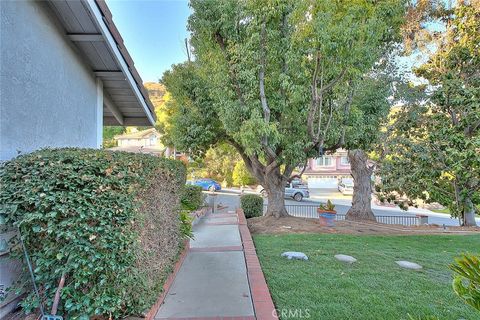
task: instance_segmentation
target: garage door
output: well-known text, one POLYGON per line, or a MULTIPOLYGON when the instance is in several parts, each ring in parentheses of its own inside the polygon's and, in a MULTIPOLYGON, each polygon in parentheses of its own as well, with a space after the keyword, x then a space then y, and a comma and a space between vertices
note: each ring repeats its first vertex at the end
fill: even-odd
POLYGON ((322 178, 309 177, 308 180, 308 187, 311 188, 337 188, 338 186, 338 181, 336 177, 335 178, 331 177, 320 177, 322 178))

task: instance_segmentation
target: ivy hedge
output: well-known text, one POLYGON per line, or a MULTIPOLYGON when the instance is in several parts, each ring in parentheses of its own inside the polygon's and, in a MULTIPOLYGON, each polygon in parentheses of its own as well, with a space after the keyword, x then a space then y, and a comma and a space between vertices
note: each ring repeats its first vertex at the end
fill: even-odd
MULTIPOLYGON (((72 318, 87 318, 97 314, 117 318, 129 315, 139 315, 152 306, 162 289, 164 281, 175 261, 184 241, 183 231, 190 227, 181 225, 189 222, 179 216, 180 198, 185 181, 186 169, 181 162, 148 155, 87 149, 46 149, 16 158, 0 168, 0 214, 4 215, 8 225, 18 227, 33 262, 36 281, 39 286, 44 306, 50 310, 60 278, 65 275, 65 285, 61 293, 59 314, 72 318)), ((39 305, 32 291, 22 303, 27 311, 39 305)), ((12 255, 22 258, 19 246, 14 245, 12 255)))
POLYGON ((205 197, 200 186, 192 185, 185 185, 185 186, 182 193, 181 200, 182 207, 187 210, 196 210, 200 208, 204 203, 205 197))

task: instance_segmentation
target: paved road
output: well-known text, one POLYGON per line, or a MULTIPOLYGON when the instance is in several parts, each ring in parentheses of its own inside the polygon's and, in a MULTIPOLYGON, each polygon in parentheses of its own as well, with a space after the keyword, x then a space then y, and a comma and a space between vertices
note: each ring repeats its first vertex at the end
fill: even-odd
MULTIPOLYGON (((414 216, 417 214, 428 215, 429 217, 428 222, 432 224, 451 226, 458 226, 459 224, 458 220, 450 218, 448 215, 433 212, 429 210, 413 208, 408 211, 404 211, 396 207, 381 207, 373 205, 372 209, 375 215, 386 216, 397 216, 401 215, 414 216)), ((337 212, 340 214, 346 214, 350 207, 351 197, 344 196, 338 192, 332 192, 332 190, 328 190, 324 193, 321 193, 317 190, 313 190, 311 199, 306 199, 301 202, 297 202, 286 198, 285 203, 289 205, 317 205, 329 199, 335 204, 337 212)), ((239 190, 230 190, 228 189, 218 193, 218 201, 226 203, 228 205, 239 207, 239 190)), ((477 218, 477 225, 480 225, 480 218, 477 218)))

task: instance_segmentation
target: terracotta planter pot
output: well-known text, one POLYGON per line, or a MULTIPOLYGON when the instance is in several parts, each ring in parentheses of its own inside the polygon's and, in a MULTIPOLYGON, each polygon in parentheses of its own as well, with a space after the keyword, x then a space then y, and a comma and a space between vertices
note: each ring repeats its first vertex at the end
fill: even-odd
POLYGON ((323 210, 319 208, 317 208, 317 212, 319 216, 319 219, 320 223, 322 226, 333 227, 335 224, 336 211, 331 211, 323 210))

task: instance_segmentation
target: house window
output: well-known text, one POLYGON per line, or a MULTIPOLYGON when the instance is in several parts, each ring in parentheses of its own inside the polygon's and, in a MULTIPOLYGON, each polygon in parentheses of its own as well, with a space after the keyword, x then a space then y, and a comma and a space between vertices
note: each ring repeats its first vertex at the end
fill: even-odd
POLYGON ((331 166, 332 164, 332 157, 327 156, 323 156, 316 159, 316 165, 322 167, 331 166))
POLYGON ((156 143, 156 138, 155 136, 151 136, 150 139, 150 146, 154 146, 156 143))
POLYGON ((347 156, 342 156, 340 160, 341 165, 348 165, 350 164, 349 160, 347 156))

